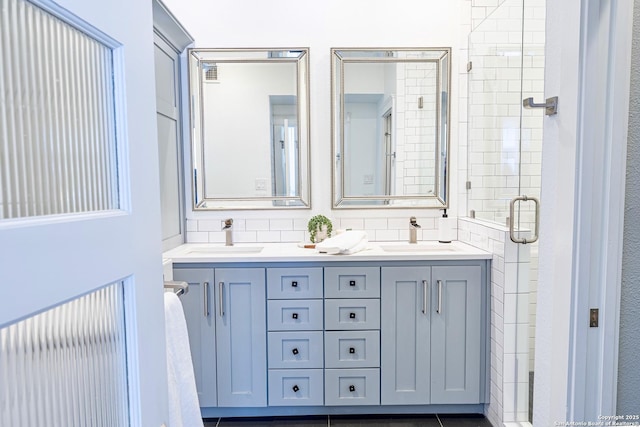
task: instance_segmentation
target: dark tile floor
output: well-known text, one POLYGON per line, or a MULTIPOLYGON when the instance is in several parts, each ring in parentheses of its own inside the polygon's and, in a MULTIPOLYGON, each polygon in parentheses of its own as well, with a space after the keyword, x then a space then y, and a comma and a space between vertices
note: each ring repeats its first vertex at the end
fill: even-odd
POLYGON ((205 420, 205 427, 275 427, 279 426, 324 427, 338 426, 343 427, 363 427, 367 426, 386 427, 492 427, 490 422, 480 415, 375 415, 339 416, 282 417, 252 418, 232 418, 210 419, 205 420))

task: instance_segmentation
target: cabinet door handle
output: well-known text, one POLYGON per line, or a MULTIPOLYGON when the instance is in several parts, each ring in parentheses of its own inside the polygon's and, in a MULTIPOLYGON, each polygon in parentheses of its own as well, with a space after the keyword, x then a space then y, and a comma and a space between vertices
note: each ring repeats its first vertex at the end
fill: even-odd
POLYGON ((205 318, 209 316, 209 282, 204 282, 203 290, 204 310, 204 316, 205 318))
POLYGON ((349 391, 351 392, 355 392, 356 389, 354 385, 350 385, 349 387, 349 391))
POLYGON ((438 286, 438 303, 437 312, 438 314, 442 314, 442 280, 438 280, 437 282, 438 286))
POLYGON ((426 315, 427 313, 427 309, 428 303, 427 299, 428 289, 428 283, 427 279, 422 281, 423 289, 423 294, 422 309, 422 313, 426 315))
POLYGON ((224 282, 219 282, 219 307, 220 315, 222 318, 225 314, 224 309, 224 282))
POLYGON ((299 387, 296 385, 294 385, 292 389, 294 392, 298 392, 299 391, 299 387))

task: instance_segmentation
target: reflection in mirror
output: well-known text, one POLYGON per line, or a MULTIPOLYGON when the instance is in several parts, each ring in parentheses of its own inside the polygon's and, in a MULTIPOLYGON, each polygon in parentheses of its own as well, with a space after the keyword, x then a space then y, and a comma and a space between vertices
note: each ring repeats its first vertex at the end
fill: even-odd
POLYGON ((194 210, 234 209, 309 208, 309 160, 308 49, 190 49, 188 53, 191 103, 194 210))
POLYGON ((331 54, 332 62, 333 183, 334 208, 360 208, 367 207, 390 208, 447 208, 449 117, 448 95, 450 88, 450 48, 398 49, 334 49, 331 54))

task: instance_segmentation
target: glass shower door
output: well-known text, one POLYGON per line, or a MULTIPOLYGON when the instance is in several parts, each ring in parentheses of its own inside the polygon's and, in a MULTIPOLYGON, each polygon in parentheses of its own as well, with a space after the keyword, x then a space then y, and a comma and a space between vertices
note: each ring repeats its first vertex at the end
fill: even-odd
MULTIPOLYGON (((543 109, 523 109, 522 99, 532 97, 537 101, 542 100, 544 87, 545 0, 506 0, 475 23, 469 37, 468 96, 467 204, 469 216, 492 222, 504 227, 513 226, 515 240, 526 238, 529 243, 538 232, 536 225, 536 203, 532 203, 532 198, 540 199, 542 145, 543 109)), ((516 367, 518 381, 522 381, 523 372, 529 372, 529 381, 533 382, 538 243, 517 244, 517 269, 527 269, 518 273, 517 295, 504 295, 504 323, 508 322, 509 304, 515 304, 515 330, 520 331, 527 330, 528 350, 518 356, 528 353, 528 364, 520 357, 515 360, 528 365, 516 367), (527 322, 529 328, 518 328, 527 322)), ((521 419, 503 421, 527 421, 521 419)))

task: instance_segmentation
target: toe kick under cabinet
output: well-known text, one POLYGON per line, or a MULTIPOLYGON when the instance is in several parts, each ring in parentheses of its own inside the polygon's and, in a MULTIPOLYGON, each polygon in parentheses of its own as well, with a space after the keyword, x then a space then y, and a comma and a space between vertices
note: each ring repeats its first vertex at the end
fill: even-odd
POLYGON ((488 396, 488 274, 490 260, 293 263, 174 263, 174 279, 190 283, 189 291, 181 297, 185 312, 198 394, 203 416, 283 415, 389 413, 482 412, 488 396))

